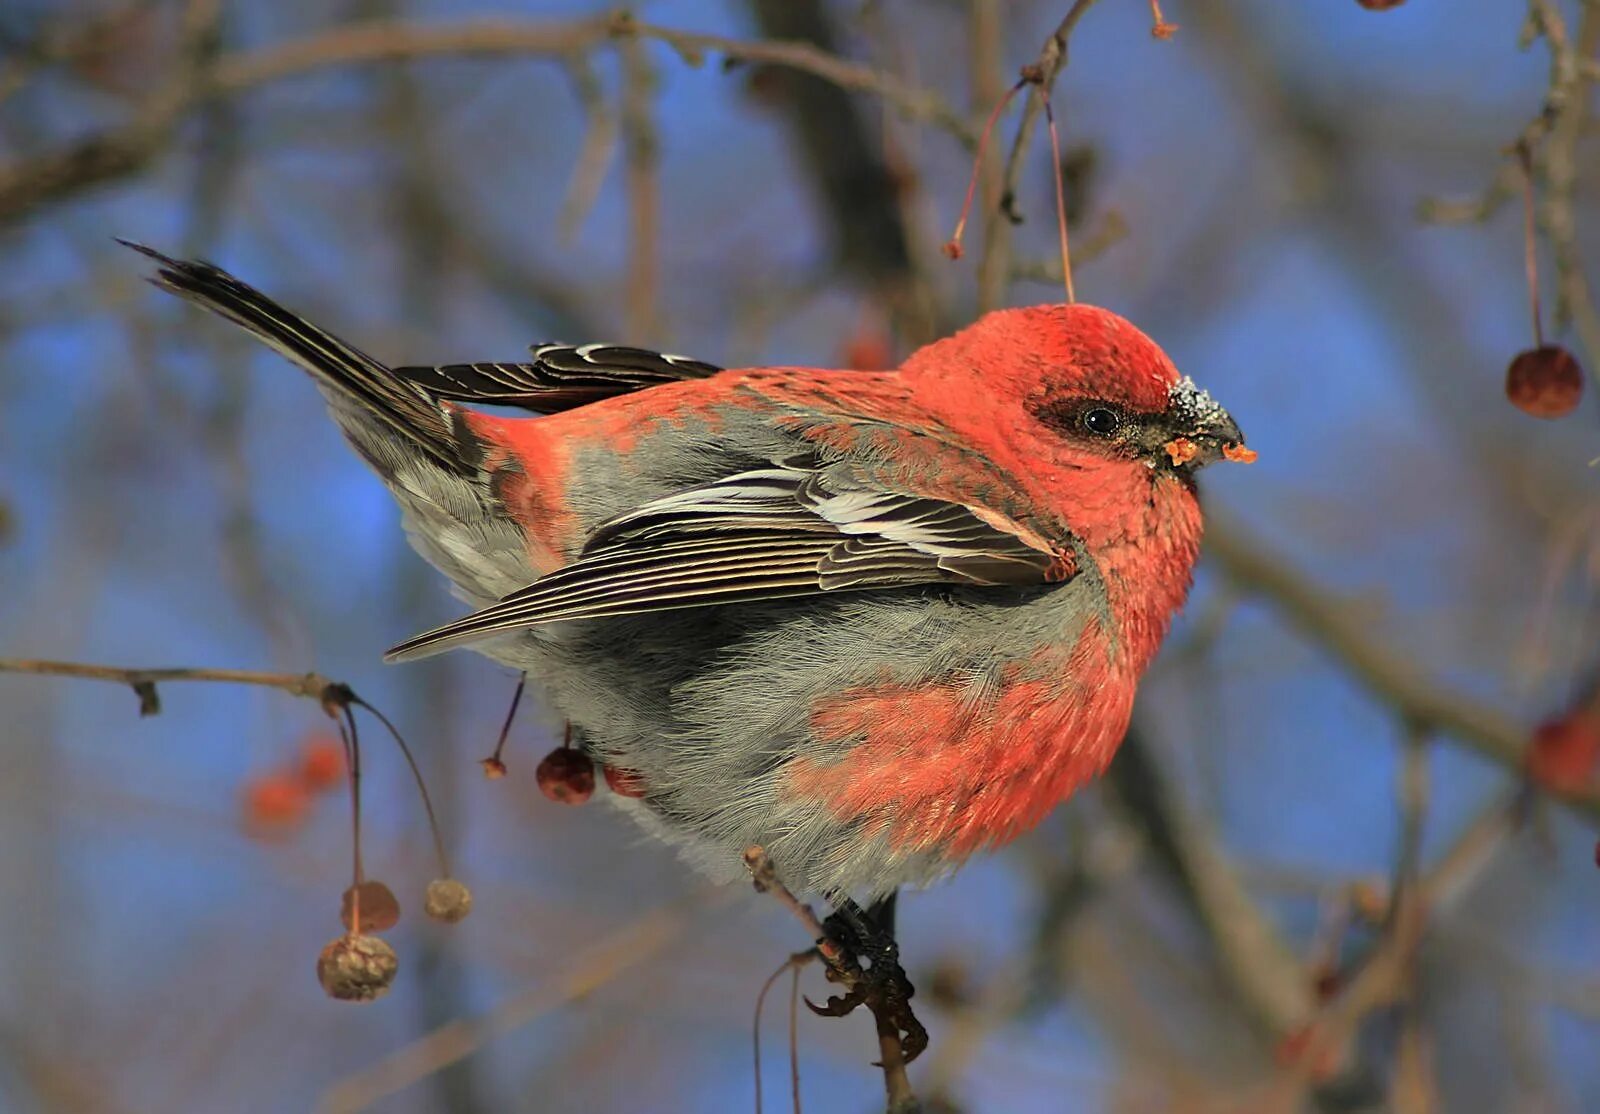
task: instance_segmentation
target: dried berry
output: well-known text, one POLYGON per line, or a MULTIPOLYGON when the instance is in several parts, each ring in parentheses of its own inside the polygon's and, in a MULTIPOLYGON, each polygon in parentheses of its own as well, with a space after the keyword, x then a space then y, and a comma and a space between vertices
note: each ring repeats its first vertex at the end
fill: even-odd
POLYGON ((633 771, 618 767, 606 766, 603 771, 608 786, 616 795, 632 798, 642 798, 646 792, 645 784, 638 774, 633 771))
POLYGON ((340 1001, 373 1001, 387 993, 398 970, 398 957, 388 943, 373 935, 348 934, 330 941, 319 954, 316 967, 318 981, 329 996, 340 1001))
POLYGON ((307 736, 301 744, 298 769, 299 779, 304 787, 311 792, 327 791, 343 784, 346 774, 346 764, 343 746, 337 738, 324 732, 319 732, 307 736))
POLYGON ((271 773, 254 778, 245 787, 242 804, 246 825, 254 832, 265 835, 281 835, 301 824, 307 816, 311 802, 304 786, 298 778, 283 773, 271 773))
POLYGON ((581 750, 560 746, 544 758, 537 768, 536 777, 539 788, 548 799, 561 803, 576 805, 586 802, 592 794, 595 786, 594 764, 591 758, 581 750))
POLYGON ((1562 346, 1546 345, 1519 353, 1508 368, 1505 391, 1508 399, 1522 411, 1537 418, 1552 419, 1571 413, 1577 406, 1582 394, 1584 373, 1576 359, 1562 346))
POLYGON ((450 878, 432 880, 426 888, 424 909, 427 916, 435 920, 451 923, 456 923, 464 919, 472 909, 473 899, 470 889, 457 879, 450 878))
POLYGON ((480 760, 480 765, 487 780, 498 780, 505 777, 508 771, 503 761, 497 757, 491 757, 480 760))
POLYGON ((401 913, 397 898, 388 886, 378 880, 366 880, 345 890, 342 897, 340 919, 348 931, 381 932, 391 929, 398 923, 401 913), (356 909, 356 897, 359 896, 359 910, 356 909), (359 925, 355 922, 359 915, 359 925))

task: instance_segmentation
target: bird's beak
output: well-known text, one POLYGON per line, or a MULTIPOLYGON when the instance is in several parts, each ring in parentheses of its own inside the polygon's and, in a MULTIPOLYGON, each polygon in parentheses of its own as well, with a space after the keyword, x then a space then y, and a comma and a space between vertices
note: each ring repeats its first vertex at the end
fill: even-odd
POLYGON ((1184 377, 1170 388, 1168 418, 1173 437, 1162 446, 1176 466, 1186 465, 1192 469, 1223 459, 1244 463, 1252 462, 1257 454, 1245 446, 1242 432, 1232 416, 1205 391, 1197 387, 1190 378, 1184 377))

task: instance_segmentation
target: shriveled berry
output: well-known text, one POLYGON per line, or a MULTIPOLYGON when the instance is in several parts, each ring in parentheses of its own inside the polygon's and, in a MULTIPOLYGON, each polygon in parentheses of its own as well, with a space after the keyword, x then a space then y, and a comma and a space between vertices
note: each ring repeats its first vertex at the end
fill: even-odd
POLYGON ((499 780, 507 775, 507 767, 501 759, 493 756, 479 760, 486 780, 499 780))
POLYGON ((642 798, 646 792, 646 787, 641 777, 633 771, 608 765, 604 767, 604 774, 607 785, 617 795, 632 798, 642 798))
POLYGON ((342 897, 340 918, 347 930, 377 933, 389 930, 398 923, 401 913, 398 901, 392 890, 380 880, 366 880, 346 889, 342 897), (360 909, 356 909, 358 896, 360 909))
POLYGON ((338 739, 324 732, 319 732, 307 736, 301 743, 298 772, 301 783, 310 792, 326 791, 343 784, 346 774, 346 764, 343 746, 338 739))
POLYGON ((1508 368, 1505 388, 1507 398, 1522 411, 1537 418, 1552 419, 1567 415, 1576 408, 1582 395, 1584 374, 1578 362, 1566 348, 1556 345, 1548 345, 1519 353, 1508 368))
POLYGON ((340 1001, 370 1002, 388 993, 398 969, 398 958, 391 946, 378 937, 364 934, 348 934, 331 940, 319 954, 316 967, 318 981, 329 996, 340 1001))
POLYGON ((560 803, 576 805, 586 802, 592 795, 595 786, 594 763, 586 753, 574 748, 560 746, 542 760, 536 771, 537 784, 547 798, 560 803))
POLYGON ((448 923, 456 923, 464 919, 471 911, 473 902, 471 891, 466 885, 453 877, 432 880, 426 888, 424 909, 427 917, 448 923))

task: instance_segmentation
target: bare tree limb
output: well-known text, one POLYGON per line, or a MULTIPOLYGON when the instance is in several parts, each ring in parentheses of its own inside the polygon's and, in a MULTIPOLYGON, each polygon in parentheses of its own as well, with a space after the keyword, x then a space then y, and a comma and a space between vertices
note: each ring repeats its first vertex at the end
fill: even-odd
POLYGON ((161 706, 155 685, 170 682, 211 682, 240 684, 271 688, 296 696, 326 702, 342 702, 341 692, 345 687, 316 673, 294 674, 228 669, 196 668, 129 668, 55 660, 0 658, 0 673, 62 676, 124 684, 132 688, 140 700, 140 715, 158 715, 161 706))
MULTIPOLYGON (((1214 515, 1207 529, 1206 552, 1242 590, 1268 599, 1297 630, 1330 654, 1372 694, 1412 724, 1459 741, 1505 769, 1521 773, 1528 733, 1506 716, 1463 693, 1443 687, 1419 669, 1411 659, 1373 636, 1349 602, 1320 588, 1236 525, 1214 515)), ((1566 794, 1558 798, 1593 821, 1600 820, 1600 794, 1566 794)))
MULTIPOLYGON (((210 98, 233 95, 286 78, 332 68, 441 56, 569 58, 576 53, 633 38, 665 43, 691 64, 699 64, 706 53, 718 53, 729 59, 773 65, 809 73, 841 88, 880 96, 914 119, 936 125, 971 146, 977 139, 968 121, 934 92, 911 87, 890 76, 803 43, 740 40, 666 28, 636 21, 624 12, 585 19, 541 22, 483 19, 430 25, 398 20, 374 20, 331 30, 277 46, 225 55, 201 72, 192 65, 179 67, 179 76, 150 97, 127 122, 51 151, 0 167, 0 224, 15 222, 47 204, 70 198, 89 188, 136 173, 154 161, 169 145, 174 130, 191 109, 210 98)), ((192 0, 198 11, 212 10, 217 0, 192 0)))
MULTIPOLYGON (((1015 208, 1015 197, 1023 162, 1029 147, 1043 100, 1051 96, 1057 78, 1068 62, 1068 45, 1073 29, 1096 0, 1074 0, 1072 7, 1044 44, 1036 60, 1024 69, 1024 74, 1039 85, 1041 96, 1031 96, 1024 99, 1023 115, 1007 159, 1002 179, 1001 208, 1012 223, 1020 223, 1021 219, 1015 208)), ((996 222, 991 227, 996 235, 1005 235, 1004 224, 996 222)))

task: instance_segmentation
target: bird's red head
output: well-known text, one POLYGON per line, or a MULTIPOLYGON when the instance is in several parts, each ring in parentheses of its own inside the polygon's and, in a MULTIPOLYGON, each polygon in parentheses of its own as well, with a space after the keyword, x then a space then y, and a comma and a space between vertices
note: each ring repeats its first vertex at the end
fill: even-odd
POLYGON ((921 349, 909 358, 901 372, 915 383, 919 396, 955 427, 981 432, 987 442, 1006 441, 1018 461, 1095 471, 1137 461, 1158 473, 1183 472, 1221 458, 1248 459, 1239 429, 1227 412, 1177 370, 1164 352, 1129 320, 1094 306, 1057 304, 993 311, 962 332, 921 349))

